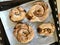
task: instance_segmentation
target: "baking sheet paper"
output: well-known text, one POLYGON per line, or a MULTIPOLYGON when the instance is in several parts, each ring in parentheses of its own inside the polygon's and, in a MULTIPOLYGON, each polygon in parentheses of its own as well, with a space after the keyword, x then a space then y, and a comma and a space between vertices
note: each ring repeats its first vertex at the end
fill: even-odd
MULTIPOLYGON (((38 26, 39 24, 43 24, 38 22, 39 23, 33 23, 29 22, 26 18, 21 22, 28 24, 33 27, 35 35, 35 36, 32 41, 26 44, 22 44, 16 40, 16 39, 13 34, 13 29, 16 24, 17 23, 12 22, 9 18, 9 12, 11 9, 8 10, 0 12, 1 17, 0 15, 0 17, 4 26, 5 30, 6 33, 8 38, 11 45, 48 45, 56 41, 57 40, 56 35, 56 33, 55 33, 52 35, 48 37, 43 37, 38 35, 36 30, 36 26, 38 26)), ((30 10, 28 9, 34 4, 32 3, 36 1, 32 1, 21 5, 19 6, 23 7, 26 11, 30 10)), ((54 23, 53 18, 51 13, 50 12, 49 17, 42 23, 49 22, 54 23)), ((49 4, 47 0, 43 0, 48 3, 49 6, 49 4)), ((48 7, 50 8, 50 6, 48 7)), ((51 11, 52 10, 50 10, 50 11, 51 11)))

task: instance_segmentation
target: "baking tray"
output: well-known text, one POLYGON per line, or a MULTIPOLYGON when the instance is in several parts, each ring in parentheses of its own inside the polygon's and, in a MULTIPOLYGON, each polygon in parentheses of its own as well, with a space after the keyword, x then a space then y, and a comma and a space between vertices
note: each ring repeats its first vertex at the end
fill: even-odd
POLYGON ((0 45, 10 45, 9 41, 6 35, 3 25, 1 21, 1 18, 0 20, 0 45))
POLYGON ((58 38, 58 42, 57 45, 60 45, 60 28, 59 24, 60 24, 58 17, 58 11, 57 4, 56 0, 49 0, 52 11, 53 16, 55 24, 57 37, 58 38))
MULTIPOLYGON (((8 16, 9 16, 9 11, 12 9, 6 10, 6 11, 1 12, 2 15, 1 15, 1 19, 5 29, 5 32, 6 32, 8 38, 10 43, 10 45, 39 45, 40 43, 41 45, 48 45, 57 41, 58 43, 57 36, 59 35, 57 34, 57 36, 56 36, 56 33, 54 33, 54 35, 50 36, 50 37, 42 38, 37 36, 37 35, 35 35, 35 39, 34 38, 33 41, 27 44, 22 44, 18 42, 13 35, 13 29, 16 23, 11 22, 8 16), (37 42, 36 39, 39 38, 37 42), (41 39, 40 41, 39 39, 41 39), (42 40, 44 40, 42 41, 42 40), (48 41, 49 40, 49 41, 48 41), (13 42, 13 43, 12 43, 13 42)), ((22 6, 27 11, 29 10, 30 7, 31 7, 33 2, 35 2, 35 1, 32 1, 21 5, 19 6, 22 6), (28 5, 31 5, 31 6, 28 5)), ((51 23, 54 23, 58 21, 53 20, 53 18, 54 16, 52 16, 52 13, 50 13, 50 16, 49 15, 50 19, 48 18, 48 20, 45 21, 45 22, 51 22, 51 23), (52 22, 51 19, 52 19, 52 22), (55 21, 55 22, 54 22, 55 21)), ((33 24, 36 24, 36 23, 29 23, 29 21, 28 22, 26 22, 26 19, 22 22, 31 24, 31 26, 33 26, 33 24)), ((50 5, 49 2, 47 0, 44 1, 47 2, 49 6, 50 7, 50 5)), ((58 27, 58 26, 55 26, 58 27)), ((50 8, 51 9, 51 8, 50 8)), ((56 15, 56 14, 55 14, 56 15)), ((57 25, 57 24, 56 24, 57 25)), ((34 27, 33 27, 34 28, 34 27)))

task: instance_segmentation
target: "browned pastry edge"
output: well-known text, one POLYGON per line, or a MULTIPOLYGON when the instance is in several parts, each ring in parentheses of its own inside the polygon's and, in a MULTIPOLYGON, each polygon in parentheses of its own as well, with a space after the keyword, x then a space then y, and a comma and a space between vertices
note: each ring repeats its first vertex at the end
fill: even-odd
POLYGON ((33 16, 28 15, 28 12, 26 15, 27 19, 31 20, 33 16))
POLYGON ((58 13, 58 18, 60 23, 60 13, 58 13))

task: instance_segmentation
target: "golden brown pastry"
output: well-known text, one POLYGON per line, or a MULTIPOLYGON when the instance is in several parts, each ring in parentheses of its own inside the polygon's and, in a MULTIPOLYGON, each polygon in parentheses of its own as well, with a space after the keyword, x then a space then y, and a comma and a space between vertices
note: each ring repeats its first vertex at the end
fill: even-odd
POLYGON ((47 4, 44 2, 36 2, 34 6, 32 6, 30 10, 29 10, 27 15, 25 16, 32 22, 44 22, 42 21, 46 20, 47 16, 48 18, 49 13, 49 9, 48 4, 47 4))
POLYGON ((14 32, 13 32, 18 41, 22 43, 26 43, 30 42, 33 38, 34 36, 34 32, 31 26, 30 26, 26 24, 20 23, 16 25, 14 29, 14 32))
POLYGON ((46 23, 39 25, 37 29, 37 31, 40 35, 44 36, 48 36, 52 34, 53 34, 53 33, 55 30, 55 26, 53 24, 49 23, 46 23))
POLYGON ((59 21, 60 23, 60 12, 58 15, 59 21))
POLYGON ((11 10, 9 16, 9 17, 13 22, 17 22, 20 21, 25 18, 26 13, 24 9, 20 7, 16 7, 12 9, 11 10))

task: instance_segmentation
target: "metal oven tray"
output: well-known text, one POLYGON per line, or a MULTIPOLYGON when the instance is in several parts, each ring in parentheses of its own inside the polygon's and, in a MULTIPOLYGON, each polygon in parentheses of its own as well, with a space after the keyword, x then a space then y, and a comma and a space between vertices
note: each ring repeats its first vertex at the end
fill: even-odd
MULTIPOLYGON (((14 35, 13 35, 13 29, 15 25, 17 24, 10 21, 10 19, 9 19, 9 12, 11 9, 2 12, 0 12, 1 15, 1 20, 2 20, 3 25, 5 29, 5 32, 6 32, 8 38, 10 43, 10 45, 48 45, 57 41, 57 35, 56 35, 56 30, 53 35, 49 36, 49 37, 41 37, 41 36, 38 36, 38 34, 36 33, 36 27, 39 23, 38 24, 37 23, 32 23, 28 21, 26 18, 22 22, 26 23, 30 25, 33 27, 35 34, 35 36, 34 39, 30 42, 26 44, 22 44, 16 40, 16 38, 14 37, 14 35)), ((49 17, 43 22, 44 24, 45 22, 49 22, 54 24, 54 20, 52 15, 51 8, 49 3, 48 0, 43 0, 44 1, 49 5, 49 9, 50 9, 50 14, 49 14, 49 17)), ((27 12, 32 5, 35 5, 33 3, 37 1, 33 1, 20 5, 21 7, 23 7, 27 12)), ((42 0, 41 0, 42 1, 42 0)), ((41 24, 42 24, 42 23, 41 24)))

